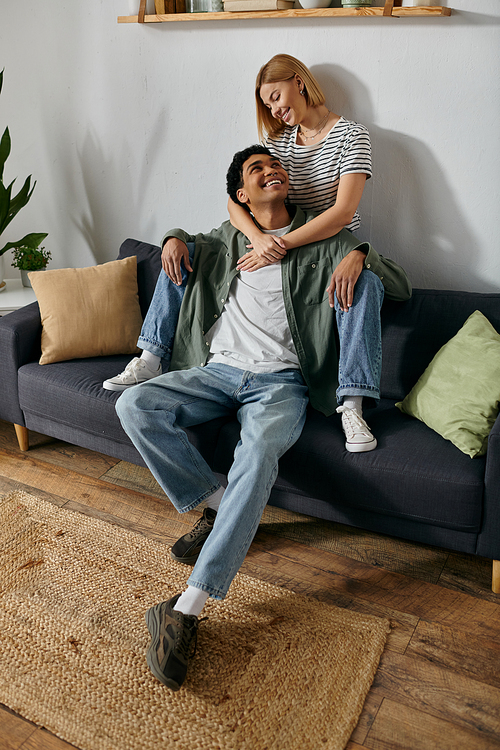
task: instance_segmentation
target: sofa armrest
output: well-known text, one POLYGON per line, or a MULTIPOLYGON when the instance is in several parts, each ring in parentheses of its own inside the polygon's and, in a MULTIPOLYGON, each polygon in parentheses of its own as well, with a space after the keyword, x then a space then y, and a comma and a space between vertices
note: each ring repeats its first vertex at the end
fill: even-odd
POLYGON ((486 458, 484 499, 482 531, 478 539, 477 554, 491 559, 500 560, 500 416, 499 414, 489 436, 486 458))
POLYGON ((2 385, 2 395, 0 399, 0 418, 18 425, 24 426, 24 418, 19 404, 18 385, 18 369, 23 365, 39 358, 41 351, 40 347, 41 323, 38 302, 28 305, 0 318, 0 381, 2 385))
POLYGON ((486 459, 485 484, 487 488, 491 487, 491 491, 496 495, 495 499, 500 509, 500 415, 499 413, 491 431, 488 440, 488 446, 486 459))

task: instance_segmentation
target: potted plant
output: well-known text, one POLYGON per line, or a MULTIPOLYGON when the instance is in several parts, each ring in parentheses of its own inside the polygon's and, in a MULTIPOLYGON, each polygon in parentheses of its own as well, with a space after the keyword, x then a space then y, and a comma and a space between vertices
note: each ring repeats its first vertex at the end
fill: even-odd
POLYGON ((17 268, 21 271, 21 275, 23 286, 30 287, 31 283, 28 277, 28 273, 32 271, 46 270, 45 269, 51 257, 51 252, 45 250, 45 248, 32 247, 21 244, 13 249, 13 261, 11 265, 17 268))
MULTIPOLYGON (((14 180, 8 185, 4 185, 3 179, 4 167, 11 150, 11 141, 8 128, 6 128, 0 141, 0 236, 17 214, 29 201, 36 184, 36 180, 31 187, 31 175, 27 177, 22 188, 16 195, 12 195, 14 180)), ((34 251, 47 236, 47 233, 30 233, 18 241, 6 243, 0 250, 0 290, 6 286, 3 280, 3 255, 9 250, 15 248, 29 248, 34 251)), ((0 93, 3 85, 3 69, 0 73, 0 93)))

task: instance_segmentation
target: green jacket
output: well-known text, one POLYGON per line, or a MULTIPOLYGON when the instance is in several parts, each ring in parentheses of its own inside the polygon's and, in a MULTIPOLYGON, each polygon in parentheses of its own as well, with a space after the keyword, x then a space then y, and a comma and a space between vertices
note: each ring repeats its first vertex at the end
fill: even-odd
MULTIPOLYGON (((366 254, 365 267, 380 277, 388 298, 400 301, 410 299, 411 286, 403 269, 392 261, 382 257, 367 243, 362 243, 346 229, 332 238, 289 251, 282 261, 282 283, 287 316, 303 376, 309 390, 311 405, 328 416, 334 413, 337 405, 338 371, 339 358, 336 337, 336 313, 329 305, 327 290, 333 270, 352 249, 360 249, 366 254)), ((232 282, 237 273, 236 266, 238 259, 247 252, 248 239, 227 221, 207 234, 190 235, 179 229, 170 230, 163 238, 176 237, 185 242, 196 242, 192 273, 189 278, 181 308, 174 342, 170 370, 178 370, 206 364, 210 348, 205 336, 221 314, 232 282)), ((297 207, 290 232, 312 219, 316 214, 304 211, 297 207)))

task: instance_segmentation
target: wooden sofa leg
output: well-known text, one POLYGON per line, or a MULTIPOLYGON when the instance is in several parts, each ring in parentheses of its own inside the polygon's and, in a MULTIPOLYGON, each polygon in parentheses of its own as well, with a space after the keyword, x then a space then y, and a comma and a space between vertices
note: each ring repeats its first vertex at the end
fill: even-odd
POLYGON ((492 583, 492 589, 493 593, 500 594, 500 560, 493 560, 492 583))
POLYGON ((27 451, 29 448, 29 433, 26 427, 15 424, 14 426, 19 446, 21 451, 27 451))

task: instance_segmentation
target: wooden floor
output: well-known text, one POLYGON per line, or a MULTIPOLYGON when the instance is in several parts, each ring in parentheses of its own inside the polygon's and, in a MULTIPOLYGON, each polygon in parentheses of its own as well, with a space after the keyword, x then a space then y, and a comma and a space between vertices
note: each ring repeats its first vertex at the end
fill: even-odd
MULTIPOLYGON (((483 750, 500 747, 500 596, 490 592, 491 565, 489 561, 339 527, 327 529, 338 539, 334 552, 273 534, 273 523, 267 523, 260 530, 244 563, 244 573, 349 609, 389 617, 393 626, 383 658, 360 720, 347 750, 483 750)), ((134 530, 169 544, 190 527, 197 513, 181 517, 148 486, 132 488, 119 485, 120 472, 117 460, 30 433, 31 449, 26 453, 19 452, 12 425, 0 421, 0 496, 19 488, 64 507, 134 530)), ((0 706, 0 750, 69 750, 72 746, 0 706)))

